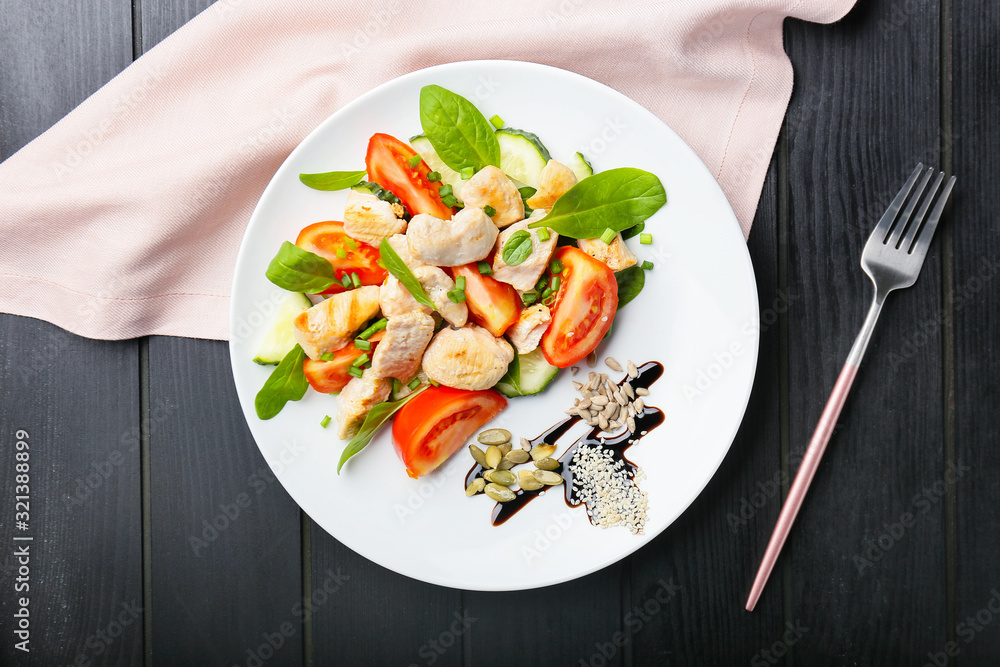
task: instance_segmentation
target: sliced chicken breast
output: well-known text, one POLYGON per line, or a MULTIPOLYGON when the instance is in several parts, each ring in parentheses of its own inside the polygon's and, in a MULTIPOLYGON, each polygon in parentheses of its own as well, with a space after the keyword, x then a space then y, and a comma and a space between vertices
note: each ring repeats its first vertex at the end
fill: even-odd
POLYGON ((618 233, 609 245, 600 239, 577 239, 578 247, 592 257, 604 263, 615 272, 637 264, 637 257, 627 248, 621 233, 618 233))
POLYGON ((471 324, 459 329, 445 328, 438 332, 428 346, 422 361, 423 370, 431 380, 450 387, 467 390, 480 390, 492 387, 505 373, 514 356, 513 348, 503 338, 497 338, 481 327, 471 324))
POLYGON ((409 248, 406 235, 404 234, 396 234, 387 238, 389 244, 402 260, 409 268, 414 269, 427 264, 417 259, 412 253, 409 248))
POLYGON ((497 166, 487 166, 472 176, 462 187, 462 199, 467 207, 477 207, 483 209, 487 206, 493 207, 497 212, 491 217, 497 227, 504 227, 524 218, 524 203, 514 183, 497 166))
POLYGON ((373 376, 379 378, 395 378, 405 383, 415 375, 419 367, 424 352, 434 333, 435 322, 431 316, 417 309, 396 317, 390 317, 386 327, 386 332, 383 338, 378 344, 373 355, 371 369, 373 376))
POLYGON ((362 325, 379 311, 379 286, 364 286, 359 288, 335 294, 298 315, 293 323, 293 334, 296 340, 310 358, 319 359, 323 354, 335 351, 347 344, 362 325))
POLYGON ((528 291, 532 289, 545 269, 556 247, 559 235, 550 229, 548 241, 540 241, 537 233, 539 229, 529 229, 528 225, 538 218, 533 217, 517 223, 508 227, 498 236, 497 249, 493 262, 493 278, 500 281, 510 284, 520 291, 528 291), (530 234, 532 246, 531 254, 522 262, 516 265, 508 265, 503 258, 503 249, 513 235, 521 230, 526 231, 530 234))
POLYGON ((370 367, 364 371, 361 377, 352 378, 339 394, 338 427, 338 438, 347 440, 357 434, 368 412, 376 405, 384 401, 388 398, 391 388, 391 380, 384 378, 379 378, 374 375, 373 371, 370 367))
POLYGON ((380 244, 383 238, 405 232, 407 225, 406 221, 401 219, 397 216, 393 205, 379 199, 373 195, 351 190, 345 207, 344 220, 344 230, 347 235, 357 240, 376 247, 380 244))
MULTIPOLYGON (((463 326, 468 318, 468 308, 466 302, 454 303, 448 296, 448 292, 455 288, 454 280, 439 267, 424 265, 411 270, 420 283, 442 317, 453 326, 463 326)), ((393 276, 389 274, 381 287, 380 296, 380 304, 383 315, 389 319, 412 311, 418 311, 428 314, 433 313, 432 309, 417 302, 408 289, 393 276)))
POLYGON ((527 204, 534 209, 540 208, 550 209, 556 200, 576 184, 577 180, 576 176, 570 168, 554 160, 549 160, 539 175, 539 186, 535 194, 527 200, 527 204))
POLYGON ((517 322, 508 329, 506 333, 510 341, 514 346, 519 354, 526 354, 534 350, 539 346, 541 338, 547 329, 551 320, 550 309, 543 304, 536 304, 522 311, 517 322))
POLYGON ((446 221, 427 214, 419 214, 411 219, 406 236, 409 248, 414 257, 423 263, 438 266, 456 266, 483 259, 490 253, 498 235, 497 227, 481 208, 467 207, 458 212, 451 220, 446 221))

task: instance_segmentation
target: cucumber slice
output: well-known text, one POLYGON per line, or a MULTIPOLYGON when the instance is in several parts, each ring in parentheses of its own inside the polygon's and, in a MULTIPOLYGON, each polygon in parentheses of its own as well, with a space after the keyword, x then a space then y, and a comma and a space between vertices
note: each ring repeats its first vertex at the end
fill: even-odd
POLYGON ((508 368, 507 374, 494 387, 508 397, 513 397, 531 395, 541 392, 558 374, 560 368, 550 365, 544 358, 541 348, 537 348, 531 352, 520 356, 515 350, 515 356, 508 368))
POLYGON ((576 175, 578 182, 589 176, 593 175, 593 168, 580 152, 576 152, 566 164, 574 173, 576 175))
POLYGON ((550 158, 550 154, 537 136, 533 133, 511 128, 504 128, 495 132, 501 151, 501 168, 509 177, 526 185, 537 188, 540 173, 550 158))
POLYGON ((253 361, 262 365, 277 365, 296 344, 293 333, 293 321, 299 314, 312 306, 312 302, 304 294, 293 293, 288 295, 278 308, 271 328, 263 340, 253 361))
POLYGON ((410 138, 410 145, 421 157, 431 170, 441 174, 441 184, 451 185, 455 197, 461 202, 460 190, 467 180, 463 180, 460 174, 449 167, 441 160, 429 140, 423 135, 418 135, 410 138))

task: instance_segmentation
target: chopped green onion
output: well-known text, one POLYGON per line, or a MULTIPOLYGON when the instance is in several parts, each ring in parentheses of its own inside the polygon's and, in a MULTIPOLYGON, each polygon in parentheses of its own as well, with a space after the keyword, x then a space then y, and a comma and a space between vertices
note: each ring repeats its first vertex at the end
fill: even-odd
POLYGON ((422 162, 421 156, 418 154, 413 156, 407 160, 407 165, 412 169, 416 168, 422 162))
POLYGON ((543 274, 536 283, 535 288, 536 291, 540 291, 544 289, 548 284, 548 278, 543 274))
POLYGON ((364 351, 369 351, 372 349, 372 345, 370 341, 363 339, 359 339, 354 340, 354 346, 358 349, 364 351))
POLYGON ((420 379, 416 377, 409 382, 407 386, 410 390, 413 390, 417 388, 421 383, 420 379))
POLYGON ((609 244, 615 239, 616 233, 613 229, 607 227, 600 237, 601 240, 607 244, 609 244))
POLYGON ((320 359, 323 361, 331 361, 335 358, 333 353, 325 353, 321 355, 320 359))
POLYGON ((358 378, 362 378, 363 372, 359 367, 351 366, 348 370, 348 374, 352 376, 358 378))
POLYGON ((461 170, 460 175, 463 180, 467 180, 471 179, 475 172, 474 167, 469 166, 461 170))
POLYGON ((355 288, 359 288, 361 285, 360 278, 356 272, 352 272, 350 275, 351 282, 355 288))
POLYGON ((539 241, 544 242, 548 241, 550 238, 550 234, 547 228, 543 227, 537 229, 536 233, 539 241))
POLYGON ((438 191, 440 196, 443 197, 453 194, 453 189, 450 184, 446 184, 441 186, 438 191))
POLYGON ((358 247, 354 239, 350 237, 347 237, 346 242, 349 248, 353 251, 358 251, 358 247))
POLYGON ((398 394, 401 389, 401 382, 397 378, 393 377, 392 380, 392 394, 398 394))
POLYGON ((488 205, 484 207, 484 211, 487 216, 491 217, 495 216, 497 212, 495 208, 489 205, 488 205))
POLYGON ((526 292, 521 295, 522 303, 527 306, 534 304, 538 299, 538 292, 526 292))
POLYGON ((457 198, 453 195, 446 195, 441 198, 442 203, 446 206, 451 207, 455 207, 458 203, 457 198))
POLYGON ((494 114, 489 120, 490 122, 495 128, 500 129, 503 127, 504 123, 503 119, 498 115, 494 114))
POLYGON ((478 270, 481 275, 485 275, 489 276, 493 274, 491 266, 488 262, 484 261, 479 261, 477 264, 478 270))
POLYGON ((342 277, 340 283, 347 289, 351 289, 353 284, 349 275, 345 273, 342 277))
POLYGON ((559 274, 563 271, 564 267, 563 263, 557 258, 553 258, 549 265, 549 271, 554 275, 559 274))
POLYGON ((556 298, 556 296, 554 293, 549 295, 542 300, 543 305, 550 306, 553 304, 556 298))
POLYGON ((328 426, 331 421, 331 417, 329 415, 325 415, 320 424, 323 429, 324 427, 324 429, 328 426))
POLYGON ((380 257, 376 262, 376 263, 380 268, 385 269, 386 269, 386 267, 382 259, 380 257))
POLYGON ((358 367, 362 366, 367 363, 371 359, 367 353, 363 353, 354 359, 351 364, 352 367, 358 367))
POLYGON ((448 292, 447 293, 448 298, 453 302, 457 304, 466 301, 466 296, 465 291, 461 289, 455 289, 448 292))
POLYGON ((429 383, 433 386, 435 387, 439 387, 440 385, 438 382, 432 379, 429 379, 429 383))
POLYGON ((654 264, 648 260, 644 260, 641 265, 642 270, 650 270, 654 268, 654 264))
POLYGON ((456 289, 465 290, 466 284, 466 276, 458 276, 455 280, 456 289))
POLYGON ((366 340, 376 333, 385 329, 388 321, 386 318, 381 318, 363 331, 358 337, 359 339, 366 340))
POLYGON ((540 298, 543 302, 550 296, 554 294, 555 290, 551 287, 547 288, 541 293, 540 298))
POLYGON ((560 285, 561 279, 559 275, 555 275, 552 279, 550 288, 553 292, 558 291, 560 285))
POLYGON ((442 177, 440 173, 436 171, 432 171, 427 174, 427 180, 431 182, 435 182, 440 181, 442 177))
POLYGON ((346 252, 344 248, 340 247, 336 248, 335 253, 338 259, 346 259, 346 252))
POLYGON ((640 244, 647 245, 652 244, 652 235, 648 233, 641 233, 640 236, 640 244))

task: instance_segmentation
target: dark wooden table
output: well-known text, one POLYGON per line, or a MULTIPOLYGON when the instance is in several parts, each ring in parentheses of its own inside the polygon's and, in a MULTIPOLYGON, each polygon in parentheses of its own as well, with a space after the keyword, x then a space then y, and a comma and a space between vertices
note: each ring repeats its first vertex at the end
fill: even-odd
MULTIPOLYGON (((996 350, 1000 325, 1000 187, 1000 4, 944 0, 863 0, 845 20, 831 28, 788 21, 785 41, 795 69, 795 90, 748 243, 757 274, 764 329, 754 392, 741 430, 720 471, 688 511, 648 547, 614 566, 575 582, 540 590, 497 595, 446 589, 406 579, 360 558, 310 522, 270 474, 238 409, 225 343, 160 337, 114 343, 83 339, 31 318, 0 315, 0 541, 0 663, 44 665, 703 665, 1000 665, 1000 351, 996 350), (960 179, 949 211, 917 285, 890 300, 828 453, 757 612, 744 612, 743 604, 787 486, 869 303, 871 287, 857 265, 866 234, 917 161, 940 166, 960 179), (30 655, 16 649, 18 568, 14 505, 17 432, 31 443, 30 655)), ((0 157, 8 156, 43 131, 136 58, 207 5, 206 0, 91 0, 77 3, 0 0, 0 157)))

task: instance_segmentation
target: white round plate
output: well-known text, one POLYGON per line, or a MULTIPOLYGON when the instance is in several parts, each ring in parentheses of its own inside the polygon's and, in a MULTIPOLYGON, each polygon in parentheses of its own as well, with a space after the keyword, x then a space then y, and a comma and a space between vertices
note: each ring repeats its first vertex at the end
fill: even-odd
MULTIPOLYGON (((313 520, 352 550, 398 573, 435 584, 473 590, 517 590, 560 583, 594 572, 636 551, 670 525, 704 488, 728 451, 742 419, 754 377, 758 347, 758 307, 755 281, 747 248, 734 215, 718 184, 694 152, 666 125, 631 99, 589 78, 549 66, 513 61, 472 61, 430 67, 387 82, 339 110, 316 128, 290 155, 267 186, 249 222, 236 265, 232 295, 230 352, 239 399, 259 449, 288 493, 313 520), (300 228, 321 220, 342 219, 346 192, 319 192, 300 184, 299 173, 363 169, 368 138, 377 131, 405 139, 420 132, 418 92, 426 84, 439 84, 472 100, 487 118, 497 113, 509 126, 537 133, 556 160, 565 161, 580 150, 598 171, 628 166, 656 173, 667 191, 667 204, 645 223, 654 244, 640 246, 638 236, 628 242, 639 259, 654 262, 642 293, 619 313, 611 336, 598 348, 598 357, 662 362, 665 371, 646 402, 663 410, 666 421, 630 449, 627 456, 645 470, 649 509, 644 535, 634 535, 621 527, 603 529, 589 524, 583 508, 568 509, 560 487, 535 500, 500 527, 489 524, 494 503, 485 496, 465 497, 463 480, 473 461, 464 449, 423 480, 410 479, 396 456, 387 427, 337 475, 336 466, 345 444, 335 437, 335 423, 323 430, 320 420, 337 412, 337 398, 311 391, 267 422, 256 418, 253 399, 272 369, 251 362, 283 292, 265 279, 265 269, 283 240, 294 240, 300 228), (508 562, 514 577, 483 574, 482 562, 508 562)), ((516 438, 537 436, 564 416, 575 395, 567 369, 539 396, 515 398, 491 425, 509 428, 516 438)), ((560 455, 573 439, 563 438, 560 455)), ((580 378, 590 370, 581 363, 580 378)))

